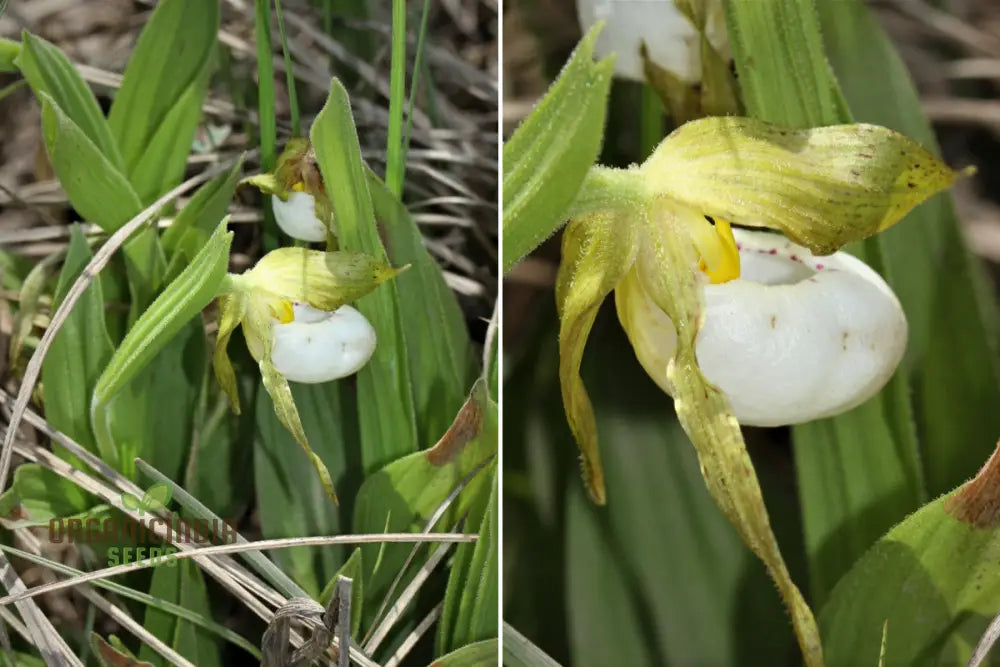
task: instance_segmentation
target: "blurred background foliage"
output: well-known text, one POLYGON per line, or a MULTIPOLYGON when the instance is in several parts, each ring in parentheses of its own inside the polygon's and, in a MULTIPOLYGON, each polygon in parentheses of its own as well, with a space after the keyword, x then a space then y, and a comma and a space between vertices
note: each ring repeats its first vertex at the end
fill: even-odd
MULTIPOLYGON (((793 576, 819 617, 836 583, 879 537, 917 508, 969 479, 990 455, 1000 431, 997 413, 996 288, 1000 273, 1000 201, 998 185, 1000 14, 990 1, 817 2, 825 50, 855 119, 888 125, 935 149, 953 166, 977 165, 979 173, 923 206, 885 235, 850 249, 884 272, 903 302, 911 325, 910 349, 902 370, 877 399, 841 417, 792 428, 744 430, 778 540, 793 576)), ((602 308, 584 356, 583 378, 594 402, 608 487, 608 507, 598 508, 586 500, 579 477, 577 451, 564 419, 558 385, 557 323, 552 290, 560 251, 557 235, 504 276, 505 334, 504 620, 560 662, 577 665, 792 665, 801 661, 791 628, 772 584, 705 491, 692 447, 676 422, 670 402, 641 370, 621 330, 609 299, 602 308)), ((504 129, 508 136, 555 77, 580 36, 574 2, 508 2, 504 17, 504 129)), ((672 126, 648 87, 616 80, 612 87, 601 163, 622 166, 641 161, 672 126)), ((989 618, 970 614, 940 635, 919 637, 913 644, 932 646, 918 659, 944 665, 970 653, 989 618), (959 634, 957 655, 945 652, 951 630, 959 634)), ((752 114, 793 125, 803 121, 783 114, 786 100, 771 98, 752 114)), ((746 37, 761 72, 776 72, 756 40, 776 39, 773 31, 746 37)), ((865 595, 838 599, 835 611, 861 618, 865 595)), ((865 658, 835 650, 827 656, 835 664, 875 664, 877 653, 865 658)), ((913 567, 902 557, 897 567, 913 567)))

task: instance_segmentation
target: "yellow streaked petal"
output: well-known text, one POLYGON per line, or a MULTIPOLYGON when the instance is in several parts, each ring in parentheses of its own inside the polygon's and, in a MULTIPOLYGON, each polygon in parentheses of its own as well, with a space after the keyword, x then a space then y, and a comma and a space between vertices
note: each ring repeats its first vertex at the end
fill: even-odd
POLYGON ((626 218, 612 214, 599 213, 571 222, 564 233, 562 258, 557 279, 557 303, 560 319, 560 381, 564 406, 568 421, 581 453, 584 481, 591 498, 598 504, 605 503, 605 490, 593 409, 579 372, 585 345, 595 318, 603 300, 616 286, 632 264, 635 256, 635 224, 626 218))

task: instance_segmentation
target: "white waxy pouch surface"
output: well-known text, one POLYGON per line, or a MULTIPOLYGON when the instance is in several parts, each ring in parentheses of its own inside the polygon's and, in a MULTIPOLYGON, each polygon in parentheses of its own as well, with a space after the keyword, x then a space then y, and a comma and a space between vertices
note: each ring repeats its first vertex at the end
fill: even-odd
POLYGON ((279 197, 272 195, 272 207, 278 226, 287 234, 296 239, 311 242, 323 242, 326 238, 326 228, 315 212, 315 200, 313 196, 305 192, 292 191, 289 195, 287 201, 282 201, 279 197))
MULTIPOLYGON (((585 32, 601 19, 607 22, 595 45, 595 54, 599 59, 616 52, 615 72, 618 76, 644 82, 643 67, 639 52, 641 44, 645 42, 649 57, 653 62, 689 83, 698 82, 701 77, 700 39, 694 25, 677 9, 674 0, 577 0, 578 19, 585 32)), ((710 3, 709 16, 706 27, 708 39, 715 48, 723 52, 729 51, 721 3, 710 3)))
MULTIPOLYGON (((863 262, 844 252, 818 257, 780 235, 736 229, 733 233, 740 249, 741 277, 735 281, 705 286, 705 317, 696 344, 698 362, 705 377, 727 394, 737 419, 745 425, 766 426, 800 423, 838 414, 864 402, 884 386, 904 356, 908 325, 898 300, 880 276, 863 262)), ((630 274, 630 290, 616 290, 619 318, 628 323, 634 349, 647 372, 667 392, 666 367, 677 343, 673 324, 638 287, 638 280, 630 274)))
POLYGON ((358 310, 346 305, 331 312, 319 310, 304 304, 293 304, 294 320, 286 324, 276 323, 272 326, 274 339, 271 350, 271 359, 276 369, 290 381, 306 383, 320 383, 345 377, 355 373, 367 363, 373 354, 376 346, 376 334, 374 328, 358 310))

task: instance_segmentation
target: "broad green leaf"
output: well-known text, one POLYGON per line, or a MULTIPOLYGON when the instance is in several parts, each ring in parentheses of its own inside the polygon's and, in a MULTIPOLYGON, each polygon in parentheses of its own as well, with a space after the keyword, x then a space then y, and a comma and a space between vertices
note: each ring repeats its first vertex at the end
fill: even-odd
POLYGON ((411 265, 407 275, 396 283, 413 389, 419 440, 424 443, 434 442, 445 431, 462 403, 474 378, 477 364, 463 315, 455 295, 445 281, 441 270, 427 251, 420 232, 406 208, 389 191, 378 177, 367 166, 365 171, 374 207, 375 217, 384 234, 386 249, 391 265, 398 266, 411 265))
POLYGON ((841 93, 826 61, 814 0, 781 0, 763 3, 752 0, 724 0, 727 28, 736 68, 737 78, 745 107, 753 117, 797 128, 807 128, 833 124, 844 115, 846 110, 841 93))
POLYGON ((84 219, 95 223, 108 233, 115 231, 142 210, 142 204, 126 178, 64 110, 46 92, 38 93, 42 106, 42 124, 46 146, 53 166, 73 206, 84 219))
MULTIPOLYGON (((279 421, 266 391, 257 390, 256 427, 253 439, 253 471, 261 531, 265 539, 317 535, 332 535, 344 532, 347 524, 342 517, 343 510, 332 505, 311 463, 288 430, 279 421)), ((347 441, 343 434, 344 422, 350 406, 343 404, 349 391, 340 381, 314 385, 292 383, 292 393, 306 434, 315 452, 324 462, 335 480, 348 479, 361 473, 356 467, 348 468, 347 441)), ((292 579, 312 595, 316 595, 344 561, 344 553, 341 549, 304 547, 278 550, 268 554, 292 579)), ((345 498, 351 498, 349 488, 343 491, 345 498)))
POLYGON ((222 220, 207 243, 186 269, 167 287, 131 328, 100 377, 95 390, 95 401, 104 403, 137 375, 142 369, 183 327, 214 299, 226 274, 232 233, 226 231, 226 220, 222 220))
MULTIPOLYGON (((966 248, 949 194, 932 199, 879 239, 894 290, 905 309, 910 329, 908 358, 914 390, 915 414, 929 493, 933 496, 949 490, 972 475, 978 462, 986 457, 1000 429, 1000 379, 997 370, 998 317, 995 297, 987 286, 982 267, 966 248)), ((936 142, 908 73, 878 22, 862 2, 851 1, 818 4, 830 58, 854 115, 862 121, 876 122, 906 133, 936 153, 936 142)))
MULTIPOLYGON (((114 351, 105 322, 105 308, 101 281, 95 280, 82 295, 54 339, 51 347, 42 364, 43 402, 47 421, 58 430, 66 434, 91 451, 96 451, 96 443, 91 429, 89 407, 91 394, 101 372, 114 351)), ((72 284, 92 257, 87 241, 79 225, 74 225, 71 231, 69 246, 53 299, 53 311, 61 304, 72 284)), ((62 456, 70 456, 56 444, 55 449, 62 456)))
MULTIPOLYGON (((357 376, 361 456, 365 471, 370 472, 389 462, 418 449, 412 389, 396 282, 392 280, 359 300, 356 305, 376 329, 379 341, 373 357, 357 376)), ((326 188, 331 200, 343 249, 363 252, 378 259, 386 259, 386 253, 379 236, 347 93, 338 80, 334 79, 325 105, 314 121, 311 131, 311 139, 326 188)), ((405 273, 398 280, 407 280, 405 273)))
POLYGON ((887 622, 886 665, 938 665, 965 664, 979 638, 1000 605, 1000 538, 997 508, 1000 477, 1000 454, 996 450, 977 477, 953 492, 928 504, 899 524, 868 550, 834 589, 819 618, 830 666, 876 662, 880 652, 883 624, 887 622))
POLYGON ((182 466, 190 450, 194 427, 194 414, 202 388, 204 375, 207 369, 207 345, 201 318, 193 318, 173 336, 139 372, 136 376, 110 397, 105 413, 112 437, 118 448, 118 460, 122 461, 122 470, 130 474, 133 459, 138 456, 172 479, 179 479, 182 466))
MULTIPOLYGON (((253 441, 256 432, 254 410, 240 415, 232 414, 227 398, 220 392, 213 392, 209 383, 210 408, 203 422, 196 425, 198 447, 189 455, 195 457, 195 461, 185 469, 184 487, 215 514, 224 518, 239 517, 250 504, 255 490, 244 481, 254 474, 252 470, 253 457, 247 455, 245 443, 253 441)), ((253 386, 249 387, 251 378, 245 377, 240 386, 249 395, 243 402, 253 406, 252 392, 256 390, 257 380, 252 378, 253 386)))
MULTIPOLYGON (((832 585, 869 544, 908 511, 913 510, 925 499, 911 405, 907 393, 907 374, 904 366, 882 392, 865 405, 833 419, 793 428, 795 455, 814 602, 821 605, 832 585)), ((747 108, 754 117, 798 127, 844 123, 853 120, 823 53, 815 5, 811 0, 785 0, 767 4, 733 0, 727 3, 729 27, 741 35, 734 43, 734 55, 747 108), (764 32, 782 32, 790 41, 780 44, 764 32), (784 94, 798 96, 787 100, 776 96, 784 94)), ((878 270, 886 271, 883 239, 876 237, 849 249, 878 270)), ((904 219, 895 229, 905 227, 909 221, 904 219)), ((892 271, 885 276, 892 285, 892 271)))
POLYGON ((643 633, 641 611, 628 594, 628 583, 616 560, 606 535, 602 533, 599 520, 579 485, 567 486, 566 525, 566 551, 570 556, 567 565, 568 582, 586 582, 567 586, 567 609, 573 665, 580 667, 602 667, 607 665, 652 666, 658 663, 643 633), (573 554, 589 554, 588 558, 574 557, 573 554))
POLYGON ((17 72, 18 68, 16 64, 16 59, 20 52, 21 44, 16 41, 4 38, 0 40, 0 72, 5 73, 10 73, 17 72))
POLYGON ((488 502, 478 517, 469 514, 466 530, 473 530, 476 523, 480 523, 479 538, 475 544, 461 544, 452 567, 442 618, 450 611, 454 614, 449 620, 451 627, 445 646, 453 650, 467 644, 496 636, 498 621, 497 614, 499 602, 499 527, 496 468, 494 464, 489 471, 492 481, 488 495, 488 502), (457 595, 452 599, 458 604, 449 609, 449 598, 454 590, 457 595))
POLYGON ((139 37, 108 117, 108 124, 122 151, 124 169, 143 202, 148 203, 180 181, 199 117, 219 26, 219 0, 164 0, 158 4, 139 37))
POLYGON ((19 466, 15 471, 12 486, 0 496, 0 518, 7 527, 32 525, 39 526, 46 526, 50 519, 74 517, 91 509, 96 499, 69 480, 38 464, 27 463, 19 466))
POLYGON ((559 664, 507 622, 503 623, 503 657, 502 664, 512 667, 559 667, 559 664))
MULTIPOLYGON (((223 665, 218 644, 215 637, 202 628, 178 618, 168 611, 149 606, 145 610, 144 627, 169 646, 196 665, 210 667, 223 665)), ((154 570, 149 593, 157 598, 178 604, 191 611, 201 614, 207 619, 211 620, 211 606, 204 580, 198 565, 190 560, 180 560, 159 565, 154 570)), ((163 659, 148 646, 143 644, 138 658, 159 663, 163 659)))
MULTIPOLYGON (((497 407, 487 398, 485 384, 481 381, 474 386, 470 396, 447 432, 434 447, 398 459, 367 478, 356 496, 353 529, 358 532, 418 532, 424 530, 427 522, 438 508, 460 484, 477 471, 437 524, 439 529, 451 527, 458 518, 468 513, 472 501, 481 487, 490 481, 482 467, 497 453, 497 407)), ((363 546, 366 607, 365 618, 370 619, 410 551, 410 545, 388 544, 382 550, 378 545, 363 546)))
POLYGON ((334 592, 339 578, 344 577, 351 579, 351 619, 350 630, 351 636, 358 636, 363 616, 364 590, 362 555, 360 546, 353 551, 348 559, 326 585, 319 597, 320 604, 326 607, 334 592))
MULTIPOLYGON (((49 159, 74 209, 87 221, 95 223, 108 233, 112 233, 142 211, 142 205, 125 177, 80 128, 47 94, 39 92, 38 96, 42 103, 42 127, 49 159)), ((164 268, 164 260, 155 229, 137 231, 123 247, 133 299, 133 309, 140 309, 150 301, 161 280, 164 268)))
MULTIPOLYGON (((160 196, 179 184, 183 179, 191 146, 202 112, 201 106, 206 92, 210 69, 206 66, 200 77, 189 85, 175 102, 152 136, 148 138, 144 152, 129 173, 129 179, 143 203, 148 206, 160 196)), ((203 2, 205 6, 211 3, 203 2)))
POLYGON ((468 644, 436 659, 431 663, 431 667, 480 667, 497 664, 499 649, 499 640, 494 638, 468 644))
POLYGON ((43 92, 60 108, 94 145, 106 161, 117 170, 123 166, 121 155, 98 103, 93 93, 64 53, 51 43, 24 30, 20 51, 14 62, 28 81, 41 104, 45 99, 43 92))
POLYGON ((581 41, 557 80, 539 104, 505 144, 503 150, 503 218, 502 222, 503 272, 507 271, 561 226, 587 172, 597 158, 601 147, 607 102, 614 62, 613 56, 594 64, 592 59, 594 43, 601 28, 596 25, 581 41))
POLYGON ((166 273, 168 280, 176 276, 187 263, 191 261, 208 241, 220 221, 225 215, 234 195, 242 168, 242 157, 229 172, 221 174, 209 182, 200 187, 188 203, 179 211, 171 224, 162 235, 162 241, 164 248, 169 255, 169 265, 166 273))

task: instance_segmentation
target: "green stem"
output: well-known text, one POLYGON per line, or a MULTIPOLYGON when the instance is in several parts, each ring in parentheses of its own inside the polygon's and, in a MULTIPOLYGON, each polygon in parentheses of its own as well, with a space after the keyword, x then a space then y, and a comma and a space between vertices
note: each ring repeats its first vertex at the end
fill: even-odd
POLYGON ((650 197, 644 186, 642 176, 630 170, 599 166, 595 166, 590 169, 566 215, 567 219, 574 219, 600 211, 637 212, 644 207, 650 197))
POLYGON ((392 0, 392 33, 391 56, 390 98, 387 150, 386 185, 397 197, 401 197, 405 168, 405 159, 402 142, 403 126, 403 108, 405 97, 406 53, 406 0, 392 0))

